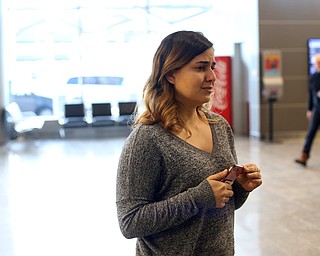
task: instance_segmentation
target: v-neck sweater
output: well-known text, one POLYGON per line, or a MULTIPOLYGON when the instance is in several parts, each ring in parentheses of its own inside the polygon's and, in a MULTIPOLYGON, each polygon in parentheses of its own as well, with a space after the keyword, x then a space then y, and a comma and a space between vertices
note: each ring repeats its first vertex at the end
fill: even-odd
POLYGON ((217 208, 214 195, 209 183, 206 178, 211 175, 224 170, 237 163, 237 159, 232 129, 225 119, 219 115, 213 113, 210 118, 216 121, 210 125, 213 139, 213 151, 209 153, 195 147, 167 131, 159 124, 148 125, 140 124, 133 130, 126 140, 119 161, 117 179, 116 202, 120 229, 126 238, 137 238, 136 255, 169 255, 189 256, 194 255, 204 256, 209 255, 225 256, 234 255, 234 211, 243 205, 249 194, 236 181, 233 186, 234 195, 223 208, 217 208))

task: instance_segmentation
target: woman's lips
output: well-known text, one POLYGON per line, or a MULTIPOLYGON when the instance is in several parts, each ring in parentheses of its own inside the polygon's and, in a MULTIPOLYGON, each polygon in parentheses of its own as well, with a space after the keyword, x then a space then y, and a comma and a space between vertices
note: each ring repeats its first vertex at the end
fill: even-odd
POLYGON ((210 92, 213 92, 213 87, 202 87, 203 90, 206 90, 210 92))

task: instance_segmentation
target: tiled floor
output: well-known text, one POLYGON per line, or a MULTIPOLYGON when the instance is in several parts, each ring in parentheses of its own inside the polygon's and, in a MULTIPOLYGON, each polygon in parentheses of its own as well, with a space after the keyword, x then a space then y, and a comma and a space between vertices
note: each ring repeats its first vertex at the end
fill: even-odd
MULTIPOLYGON (((115 186, 117 162, 124 139, 76 140, 42 140, 22 142, 16 142, 0 147, 0 256, 107 256, 111 255, 124 256, 134 255, 135 241, 124 239, 118 228, 115 205, 115 186)), ((297 165, 292 161, 299 153, 304 138, 292 139, 274 143, 270 143, 248 138, 236 137, 237 150, 240 163, 256 162, 262 169, 264 184, 251 195, 245 205, 236 212, 235 234, 236 238, 236 256, 320 256, 320 144, 317 140, 312 151, 313 155, 306 169, 297 165)))

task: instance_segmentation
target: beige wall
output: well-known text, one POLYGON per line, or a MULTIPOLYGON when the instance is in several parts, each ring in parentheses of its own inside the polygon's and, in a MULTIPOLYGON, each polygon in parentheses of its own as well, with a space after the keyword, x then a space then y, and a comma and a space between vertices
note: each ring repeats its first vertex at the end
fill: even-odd
MULTIPOLYGON (((277 49, 281 50, 283 64, 282 68, 284 81, 284 92, 283 96, 278 102, 274 103, 274 122, 274 135, 279 137, 289 135, 297 134, 305 131, 307 127, 307 122, 305 116, 307 96, 308 76, 307 45, 307 39, 313 37, 320 37, 320 17, 319 13, 320 7, 320 0, 307 0, 303 1, 297 0, 259 0, 259 43, 260 51, 267 49, 277 49)), ((268 104, 261 101, 260 117, 262 137, 268 137, 269 131, 268 104)))

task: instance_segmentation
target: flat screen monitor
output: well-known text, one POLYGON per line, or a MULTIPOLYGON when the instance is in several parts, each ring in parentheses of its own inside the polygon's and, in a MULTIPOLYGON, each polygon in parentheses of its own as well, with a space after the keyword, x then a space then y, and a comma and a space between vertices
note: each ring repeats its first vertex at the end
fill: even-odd
POLYGON ((308 45, 308 70, 309 74, 313 74, 315 71, 315 67, 313 65, 313 58, 316 54, 320 54, 320 38, 310 38, 307 43, 308 45))

